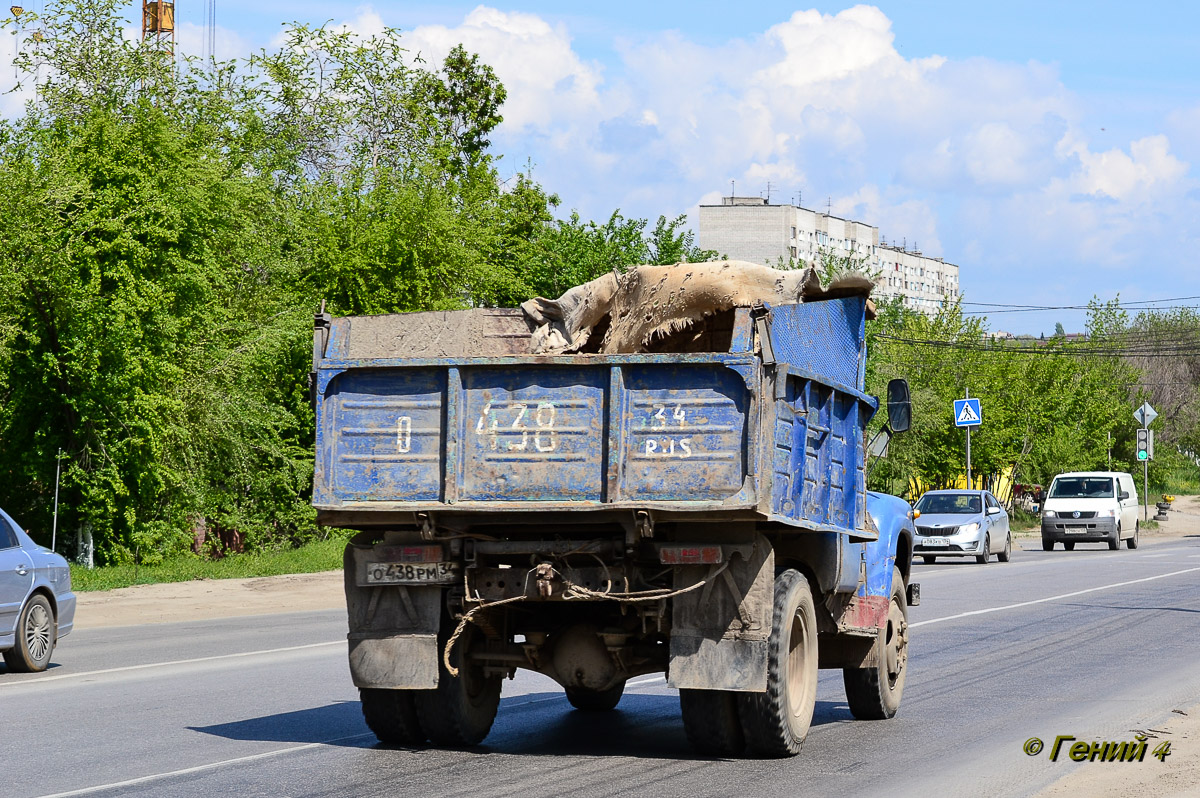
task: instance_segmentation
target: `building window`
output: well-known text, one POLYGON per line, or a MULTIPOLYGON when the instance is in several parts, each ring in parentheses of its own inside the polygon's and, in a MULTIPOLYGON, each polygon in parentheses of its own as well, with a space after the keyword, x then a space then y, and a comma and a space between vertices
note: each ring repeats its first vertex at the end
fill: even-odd
POLYGON ((791 238, 794 239, 797 237, 797 230, 795 226, 791 226, 791 238))

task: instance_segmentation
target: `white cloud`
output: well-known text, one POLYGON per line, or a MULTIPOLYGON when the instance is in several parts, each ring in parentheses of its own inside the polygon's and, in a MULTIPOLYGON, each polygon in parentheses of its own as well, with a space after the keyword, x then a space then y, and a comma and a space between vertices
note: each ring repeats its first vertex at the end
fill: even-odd
POLYGON ((1073 138, 1064 139, 1059 148, 1060 153, 1076 157, 1081 165, 1079 171, 1072 176, 1071 185, 1081 193, 1121 200, 1150 198, 1177 187, 1189 170, 1189 166, 1172 155, 1167 137, 1161 134, 1147 137, 1131 142, 1128 154, 1118 148, 1096 153, 1091 152, 1084 143, 1073 138))
POLYGON ((576 126, 578 117, 595 121, 600 105, 599 85, 603 82, 599 66, 585 62, 572 49, 570 36, 564 26, 552 26, 536 15, 518 12, 506 12, 480 5, 458 27, 422 26, 405 35, 407 46, 421 53, 433 69, 455 45, 462 44, 492 66, 507 89, 508 98, 503 109, 506 133, 513 135, 529 130, 538 133, 560 133, 576 126))

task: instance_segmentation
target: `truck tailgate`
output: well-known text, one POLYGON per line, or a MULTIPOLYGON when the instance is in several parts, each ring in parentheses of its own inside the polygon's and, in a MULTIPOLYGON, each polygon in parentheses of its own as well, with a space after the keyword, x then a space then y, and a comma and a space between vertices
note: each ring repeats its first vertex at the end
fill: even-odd
POLYGON ((420 509, 450 505, 541 509, 666 502, 753 506, 753 446, 748 445, 759 366, 752 356, 727 355, 661 356, 649 355, 324 362, 318 378, 318 442, 314 504, 324 510, 359 508, 420 509))

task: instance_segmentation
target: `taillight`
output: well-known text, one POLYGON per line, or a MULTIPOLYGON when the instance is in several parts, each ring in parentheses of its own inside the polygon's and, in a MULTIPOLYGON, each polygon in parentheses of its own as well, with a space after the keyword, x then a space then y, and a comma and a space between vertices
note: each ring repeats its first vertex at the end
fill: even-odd
POLYGON ((444 558, 444 551, 441 545, 402 545, 400 546, 376 546, 375 551, 376 556, 388 562, 441 562, 444 558))
POLYGON ((668 565, 703 564, 719 564, 722 560, 722 550, 720 546, 695 546, 679 545, 677 546, 663 546, 659 547, 660 563, 668 565))

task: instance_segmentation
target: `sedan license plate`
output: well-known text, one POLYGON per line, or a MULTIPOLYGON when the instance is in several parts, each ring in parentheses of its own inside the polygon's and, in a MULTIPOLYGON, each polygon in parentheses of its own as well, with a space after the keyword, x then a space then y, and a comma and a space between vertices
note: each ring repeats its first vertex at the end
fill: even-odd
POLYGON ((927 547, 945 547, 949 545, 949 541, 944 538, 927 538, 923 541, 923 545, 927 547))
POLYGON ((433 584, 451 582, 454 578, 451 562, 438 562, 374 563, 368 562, 366 569, 366 584, 419 584, 426 583, 433 584))

